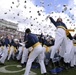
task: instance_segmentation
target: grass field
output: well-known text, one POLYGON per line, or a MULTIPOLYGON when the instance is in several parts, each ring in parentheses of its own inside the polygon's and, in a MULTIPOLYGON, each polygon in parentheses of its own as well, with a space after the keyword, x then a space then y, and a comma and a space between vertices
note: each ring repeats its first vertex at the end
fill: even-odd
MULTIPOLYGON (((20 66, 19 62, 11 60, 12 61, 7 61, 5 62, 5 66, 0 65, 0 75, 23 75, 24 74, 25 68, 23 68, 20 66)), ((76 75, 76 67, 68 70, 64 70, 56 75, 76 75)), ((32 67, 30 74, 31 75, 41 75, 40 70, 40 68, 33 69, 32 67)), ((48 72, 48 75, 52 75, 52 74, 48 72)), ((47 68, 47 72, 49 69, 51 68, 47 68)))

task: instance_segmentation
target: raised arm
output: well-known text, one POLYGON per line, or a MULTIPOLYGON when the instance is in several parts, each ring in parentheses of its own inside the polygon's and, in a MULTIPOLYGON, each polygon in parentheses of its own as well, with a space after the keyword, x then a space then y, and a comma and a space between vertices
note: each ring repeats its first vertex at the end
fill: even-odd
POLYGON ((56 25, 56 24, 55 20, 51 17, 50 16, 49 14, 46 18, 46 20, 49 18, 51 22, 55 25, 56 25))
POLYGON ((55 20, 51 17, 49 17, 49 18, 54 25, 56 24, 55 20))

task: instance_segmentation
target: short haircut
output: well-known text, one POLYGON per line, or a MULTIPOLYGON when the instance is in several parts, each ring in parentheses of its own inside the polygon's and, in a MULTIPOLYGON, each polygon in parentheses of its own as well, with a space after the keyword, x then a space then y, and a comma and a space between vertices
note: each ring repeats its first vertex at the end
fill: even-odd
POLYGON ((25 33, 30 33, 31 31, 28 27, 25 31, 25 33))

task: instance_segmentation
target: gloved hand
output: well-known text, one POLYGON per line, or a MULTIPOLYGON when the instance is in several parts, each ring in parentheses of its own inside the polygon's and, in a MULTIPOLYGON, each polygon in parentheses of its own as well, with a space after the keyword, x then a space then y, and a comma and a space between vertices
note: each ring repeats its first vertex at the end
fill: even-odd
POLYGON ((46 20, 51 16, 49 15, 44 19, 46 20))

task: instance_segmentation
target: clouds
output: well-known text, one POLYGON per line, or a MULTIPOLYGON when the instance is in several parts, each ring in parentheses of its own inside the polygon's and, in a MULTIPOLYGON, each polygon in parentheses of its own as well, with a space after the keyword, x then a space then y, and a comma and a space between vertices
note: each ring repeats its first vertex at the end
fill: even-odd
POLYGON ((68 7, 70 10, 67 10, 72 14, 70 15, 74 15, 73 16, 76 21, 76 13, 75 15, 76 11, 76 0, 69 0, 68 7))
MULTIPOLYGON (((37 0, 0 0, 0 10, 1 8, 0 13, 1 14, 0 17, 2 19, 11 20, 9 21, 17 22, 19 25, 18 24, 19 30, 24 31, 25 31, 26 28, 30 28, 31 29, 33 33, 40 34, 42 31, 43 33, 44 34, 48 34, 54 36, 55 34, 55 29, 56 29, 52 23, 48 20, 46 21, 45 19, 46 17, 49 13, 47 15, 46 10, 49 10, 47 9, 46 8, 35 4, 35 1, 37 0)), ((66 23, 69 28, 70 28, 71 24, 70 25, 71 21, 70 23, 71 20, 68 16, 67 14, 60 12, 60 13, 53 11, 55 12, 51 12, 51 15, 55 20, 59 17, 61 17, 65 23, 66 23), (67 21, 68 18, 69 21, 67 21)), ((55 8, 58 10, 57 8, 60 8, 61 6, 61 4, 60 4, 55 8)), ((53 3, 51 2, 47 4, 48 7, 48 4, 53 3)), ((71 14, 73 10, 74 12, 73 8, 72 11, 70 11, 71 14)), ((74 9, 76 9, 75 7, 74 9)))
POLYGON ((56 7, 61 7, 61 4, 60 4, 56 7))
POLYGON ((27 19, 31 20, 29 19, 31 18, 32 19, 40 19, 40 21, 42 20, 42 17, 40 18, 39 15, 42 16, 44 15, 45 14, 40 11, 44 11, 44 8, 42 7, 37 6, 39 7, 37 7, 29 0, 24 1, 26 0, 6 0, 8 1, 4 0, 0 0, 1 1, 0 3, 0 7, 1 11, 0 14, 3 14, 1 15, 0 16, 0 18, 8 19, 12 20, 16 21, 15 20, 19 22, 23 22, 22 23, 27 19), (39 13, 36 12, 39 11, 39 13), (3 5, 4 5, 4 6, 3 7, 3 5), (38 17, 39 18, 37 18, 37 17, 38 17))
POLYGON ((76 5, 76 0, 74 0, 74 4, 76 5))

